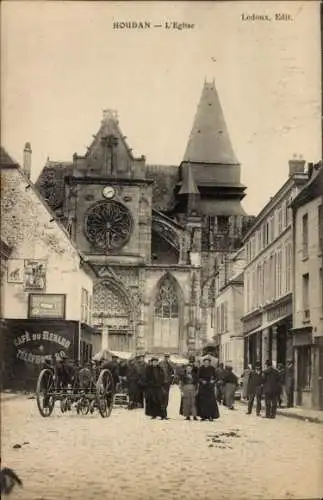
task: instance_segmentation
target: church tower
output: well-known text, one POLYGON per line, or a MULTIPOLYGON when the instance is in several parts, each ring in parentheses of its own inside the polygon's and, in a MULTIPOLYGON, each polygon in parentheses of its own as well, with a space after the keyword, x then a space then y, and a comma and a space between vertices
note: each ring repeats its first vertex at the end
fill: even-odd
POLYGON ((123 351, 134 350, 141 347, 143 336, 139 326, 141 316, 140 303, 144 279, 143 268, 151 261, 151 232, 150 223, 152 207, 152 180, 146 178, 145 157, 135 158, 120 129, 116 112, 107 109, 103 114, 103 118, 99 130, 84 156, 74 155, 70 173, 65 178, 64 213, 72 238, 97 276, 93 299, 93 324, 108 330, 109 340, 109 348, 123 351))
POLYGON ((182 163, 179 169, 179 181, 175 190, 177 201, 177 212, 182 221, 185 216, 187 230, 192 231, 192 215, 195 220, 193 232, 198 233, 200 274, 200 315, 201 319, 200 332, 201 339, 205 342, 208 333, 213 327, 214 317, 213 304, 216 285, 223 285, 227 275, 225 269, 219 277, 219 269, 224 269, 229 254, 240 247, 243 224, 246 214, 241 205, 241 201, 245 195, 245 188, 240 181, 240 166, 233 149, 218 94, 214 83, 205 82, 198 106, 182 163))
POLYGON ((180 165, 146 165, 145 156, 135 157, 120 129, 117 113, 111 110, 104 111, 101 124, 84 156, 74 154, 72 162, 47 162, 37 182, 37 187, 47 202, 66 226, 72 239, 95 274, 92 311, 93 325, 107 334, 109 349, 120 351, 184 354, 199 352, 214 332, 214 309, 215 289, 223 283, 226 273, 219 272, 230 253, 240 247, 242 226, 246 215, 241 205, 245 188, 240 182, 240 165, 233 150, 215 84, 205 82, 183 160, 180 165))

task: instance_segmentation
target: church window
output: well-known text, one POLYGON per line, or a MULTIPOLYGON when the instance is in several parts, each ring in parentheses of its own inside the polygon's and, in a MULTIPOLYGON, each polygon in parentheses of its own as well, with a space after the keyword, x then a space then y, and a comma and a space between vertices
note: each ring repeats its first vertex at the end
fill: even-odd
POLYGON ((153 341, 154 347, 157 347, 165 349, 174 349, 178 350, 179 346, 179 302, 176 281, 170 276, 165 276, 158 288, 154 306, 154 332, 153 341))
POLYGON ((174 284, 170 278, 166 277, 161 284, 156 300, 155 307, 155 315, 162 318, 178 318, 178 301, 177 292, 174 284))
POLYGON ((96 248, 104 250, 115 250, 121 248, 128 240, 132 232, 133 221, 129 211, 123 204, 113 201, 105 201, 97 203, 89 209, 85 219, 85 233, 88 239, 96 248))

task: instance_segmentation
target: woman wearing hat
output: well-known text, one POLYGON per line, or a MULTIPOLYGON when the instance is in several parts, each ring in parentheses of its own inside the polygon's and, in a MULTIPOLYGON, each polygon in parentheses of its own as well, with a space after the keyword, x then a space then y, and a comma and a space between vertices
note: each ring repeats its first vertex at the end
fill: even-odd
POLYGON ((207 357, 203 359, 203 365, 199 368, 198 375, 198 380, 197 405, 197 414, 201 419, 203 421, 208 420, 212 421, 215 419, 219 418, 219 413, 218 406, 216 400, 215 393, 216 373, 215 369, 211 364, 211 359, 207 357))

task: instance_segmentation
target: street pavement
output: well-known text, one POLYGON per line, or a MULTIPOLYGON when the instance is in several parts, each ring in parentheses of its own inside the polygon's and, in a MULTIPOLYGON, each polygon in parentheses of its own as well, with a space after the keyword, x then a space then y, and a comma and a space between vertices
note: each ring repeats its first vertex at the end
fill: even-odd
POLYGON ((152 420, 145 416, 142 410, 114 409, 110 418, 103 419, 97 414, 92 416, 62 415, 58 409, 50 418, 43 418, 39 415, 35 400, 24 397, 9 399, 2 403, 2 464, 14 469, 24 482, 24 489, 16 489, 11 498, 29 500, 104 500, 213 500, 323 498, 323 434, 321 425, 278 416, 274 421, 246 414, 246 407, 238 404, 233 412, 220 406, 220 419, 213 422, 187 422, 178 414, 179 402, 179 392, 176 386, 171 390, 168 421, 152 420), (13 448, 17 443, 21 448, 13 448))

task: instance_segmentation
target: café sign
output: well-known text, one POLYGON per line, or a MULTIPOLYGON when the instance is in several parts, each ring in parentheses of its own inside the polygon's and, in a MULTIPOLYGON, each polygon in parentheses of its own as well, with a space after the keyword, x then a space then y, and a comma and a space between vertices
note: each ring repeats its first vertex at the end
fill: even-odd
POLYGON ((58 357, 66 354, 71 345, 71 341, 63 335, 59 335, 45 330, 38 332, 31 333, 25 330, 24 333, 14 338, 13 342, 16 348, 16 355, 17 359, 34 364, 40 364, 44 362, 46 358, 53 355, 58 357))

